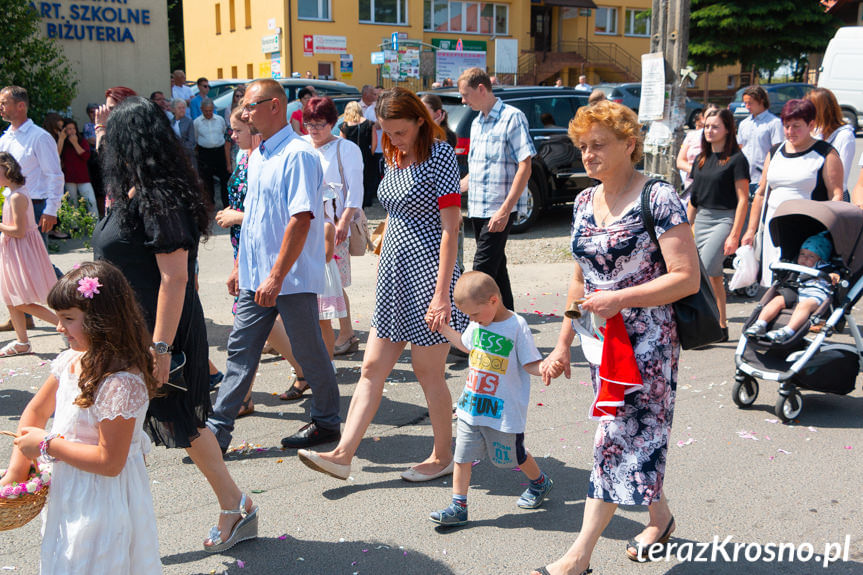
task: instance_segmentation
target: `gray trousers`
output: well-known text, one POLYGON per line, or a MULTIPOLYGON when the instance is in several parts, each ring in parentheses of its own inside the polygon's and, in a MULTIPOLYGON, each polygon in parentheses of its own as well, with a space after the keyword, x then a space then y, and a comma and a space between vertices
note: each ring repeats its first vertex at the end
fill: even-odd
POLYGON ((225 378, 221 384, 212 414, 207 422, 207 426, 215 435, 221 447, 229 447, 235 420, 244 398, 252 383, 259 364, 262 349, 277 316, 282 318, 287 334, 291 341, 293 353, 301 367, 312 391, 311 418, 320 427, 326 429, 339 429, 340 423, 339 411, 340 397, 334 370, 319 328, 317 295, 309 293, 282 295, 278 296, 275 307, 262 307, 255 303, 253 291, 240 291, 234 323, 227 345, 228 354, 225 378))

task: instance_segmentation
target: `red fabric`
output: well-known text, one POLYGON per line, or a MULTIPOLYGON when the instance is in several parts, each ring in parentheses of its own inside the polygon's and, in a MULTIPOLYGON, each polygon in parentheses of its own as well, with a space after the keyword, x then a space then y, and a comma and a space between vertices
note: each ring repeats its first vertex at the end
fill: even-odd
POLYGON ((299 123, 300 129, 300 134, 303 135, 309 134, 304 125, 303 118, 303 112, 301 108, 292 113, 291 117, 291 121, 295 120, 299 123))
POLYGON ((461 194, 457 193, 451 193, 438 198, 439 209, 456 206, 461 207, 461 194))
POLYGON ((89 144, 85 138, 79 136, 78 143, 85 152, 79 155, 71 143, 65 142, 61 156, 62 169, 67 183, 90 183, 90 177, 87 165, 87 161, 90 156, 90 148, 89 144))
POLYGON ((590 410, 590 417, 594 419, 611 420, 615 418, 617 407, 623 405, 625 394, 634 392, 642 387, 643 381, 634 354, 633 348, 624 324, 622 317, 619 313, 606 321, 602 354, 602 361, 599 368, 600 386, 590 410))

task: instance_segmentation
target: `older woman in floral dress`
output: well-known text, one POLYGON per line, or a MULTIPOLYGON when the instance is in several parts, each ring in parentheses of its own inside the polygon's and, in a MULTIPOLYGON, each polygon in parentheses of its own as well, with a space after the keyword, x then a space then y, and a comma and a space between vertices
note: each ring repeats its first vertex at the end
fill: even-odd
MULTIPOLYGON (((624 405, 617 407, 615 417, 601 420, 594 440, 594 461, 584 512, 582 528, 575 543, 559 561, 533 571, 542 575, 576 575, 589 572, 589 562, 595 545, 619 505, 646 505, 650 519, 647 527, 625 546, 627 557, 641 562, 664 547, 676 525, 662 491, 670 430, 673 413, 680 346, 671 303, 698 290, 699 282, 698 256, 684 208, 671 184, 658 181, 649 185, 650 206, 661 251, 651 239, 642 218, 640 197, 648 179, 634 169, 642 154, 641 127, 634 112, 619 104, 606 101, 579 110, 568 131, 580 149, 588 175, 602 183, 583 191, 575 200, 572 230, 572 251, 577 263, 568 291, 568 304, 585 297, 580 309, 605 319, 621 314, 644 386, 624 396, 624 405)), ((541 366, 545 382, 563 372, 569 377, 570 347, 574 337, 573 325, 568 320, 563 323, 557 345, 541 366)), ((590 367, 595 391, 601 386, 597 366, 590 367)))

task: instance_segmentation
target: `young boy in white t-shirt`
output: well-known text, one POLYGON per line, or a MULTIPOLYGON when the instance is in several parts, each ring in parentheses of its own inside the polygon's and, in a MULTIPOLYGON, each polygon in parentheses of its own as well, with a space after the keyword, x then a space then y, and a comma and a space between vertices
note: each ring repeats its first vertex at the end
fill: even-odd
POLYGON ((530 390, 530 375, 540 376, 539 365, 542 358, 534 343, 530 329, 524 319, 504 307, 498 287, 493 279, 483 272, 471 271, 462 275, 455 286, 454 299, 456 306, 470 317, 471 322, 463 335, 445 323, 439 330, 456 347, 469 354, 469 372, 465 387, 457 403, 458 420, 452 502, 448 508, 430 513, 430 520, 443 526, 454 526, 467 524, 467 496, 473 462, 487 454, 494 465, 504 468, 519 466, 531 483, 516 503, 520 508, 533 509, 539 507, 552 488, 553 482, 539 467, 532 455, 525 450, 523 440, 530 390))

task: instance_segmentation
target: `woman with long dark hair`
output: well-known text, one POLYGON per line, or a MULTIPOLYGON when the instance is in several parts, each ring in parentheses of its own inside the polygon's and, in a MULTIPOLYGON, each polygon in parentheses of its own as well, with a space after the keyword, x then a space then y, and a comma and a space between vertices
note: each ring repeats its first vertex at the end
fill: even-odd
POLYGON ((701 151, 692 163, 692 177, 691 194, 688 209, 688 219, 693 228, 697 248, 712 285, 719 313, 720 326, 723 330, 723 341, 728 341, 728 330, 726 322, 726 298, 723 274, 723 264, 725 257, 732 255, 737 249, 749 206, 749 165, 736 140, 734 129, 734 118, 730 109, 713 109, 706 113, 701 142, 701 151))
POLYGON ((102 160, 106 192, 112 201, 111 207, 95 229, 93 243, 96 258, 110 261, 124 272, 143 308, 148 327, 152 334, 156 379, 166 394, 151 401, 144 428, 156 444, 172 448, 184 448, 208 480, 219 501, 222 513, 203 545, 206 551, 222 551, 243 540, 257 537, 257 508, 239 490, 229 474, 216 439, 205 423, 211 412, 208 371, 208 346, 203 313, 193 280, 199 239, 208 235, 209 218, 199 181, 164 113, 148 99, 130 96, 113 110, 106 124, 102 160), (185 355, 185 366, 181 371, 180 389, 167 383, 173 354, 179 356, 179 351, 185 355))

